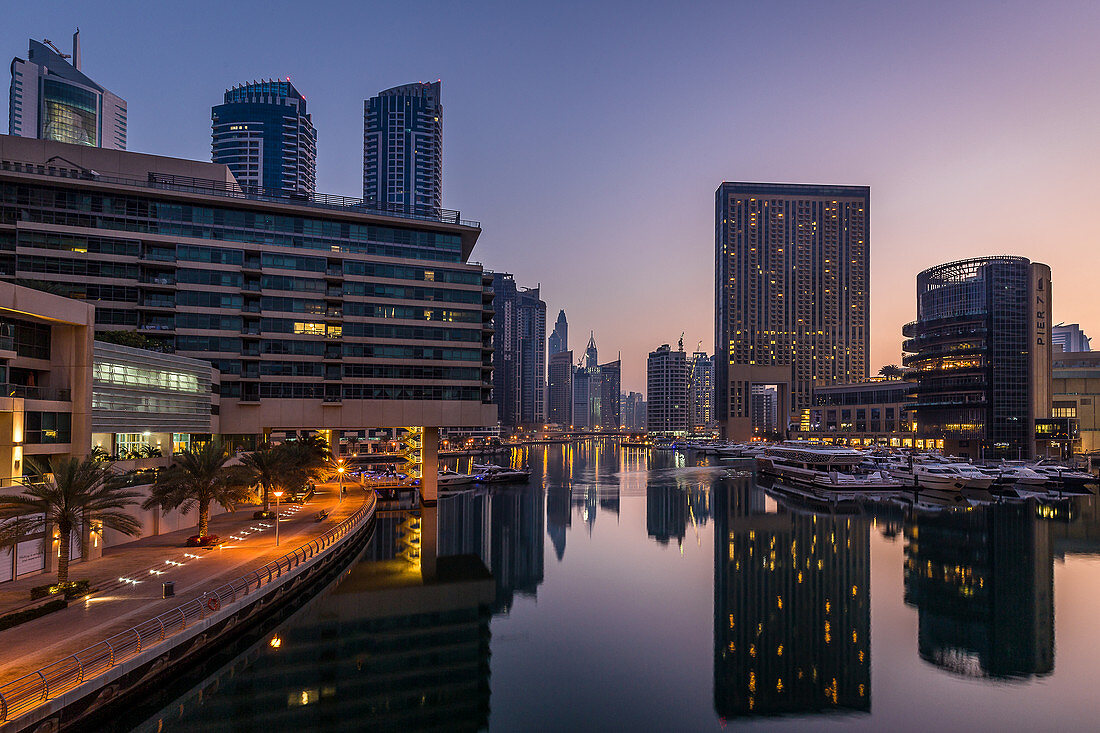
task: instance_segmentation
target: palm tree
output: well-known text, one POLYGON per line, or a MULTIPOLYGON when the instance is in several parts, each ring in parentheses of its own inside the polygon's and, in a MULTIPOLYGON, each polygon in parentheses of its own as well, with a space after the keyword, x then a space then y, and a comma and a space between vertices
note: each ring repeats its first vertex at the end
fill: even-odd
POLYGON ((150 495, 142 505, 146 509, 159 506, 162 511, 179 510, 186 512, 198 506, 198 536, 204 537, 208 536, 210 505, 215 501, 228 511, 232 511, 235 504, 248 498, 250 485, 247 472, 233 466, 226 466, 229 456, 223 442, 211 440, 196 450, 184 451, 176 456, 176 462, 161 474, 151 488, 150 495))
POLYGON ((140 534, 141 524, 125 510, 136 502, 139 494, 120 487, 112 470, 94 456, 82 458, 55 459, 51 461, 49 474, 37 469, 37 475, 24 479, 25 487, 22 494, 0 496, 0 545, 14 544, 23 535, 44 531, 49 523, 58 528, 60 548, 57 576, 59 586, 68 582, 72 529, 90 524, 94 527, 112 529, 130 537, 140 534))
POLYGON ((285 458, 287 464, 282 483, 285 488, 301 488, 309 478, 321 475, 329 465, 332 458, 332 454, 325 439, 314 436, 292 441, 282 444, 278 448, 285 458))
POLYGON ((879 375, 890 380, 901 379, 904 375, 904 370, 898 366, 892 364, 890 365, 886 365, 880 368, 879 375))
POLYGON ((263 505, 263 511, 266 515, 270 510, 270 493, 283 484, 288 472, 289 464, 286 452, 272 446, 265 446, 259 450, 246 454, 242 454, 240 459, 242 467, 249 477, 251 484, 259 485, 262 491, 263 505))

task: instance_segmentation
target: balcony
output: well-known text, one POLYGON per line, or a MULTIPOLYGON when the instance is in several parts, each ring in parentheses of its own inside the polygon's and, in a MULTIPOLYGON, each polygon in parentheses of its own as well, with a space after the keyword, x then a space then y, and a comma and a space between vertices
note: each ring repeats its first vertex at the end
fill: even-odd
POLYGON ((71 401, 71 390, 67 389, 50 388, 11 384, 6 384, 4 394, 7 397, 14 397, 28 399, 62 401, 71 401))

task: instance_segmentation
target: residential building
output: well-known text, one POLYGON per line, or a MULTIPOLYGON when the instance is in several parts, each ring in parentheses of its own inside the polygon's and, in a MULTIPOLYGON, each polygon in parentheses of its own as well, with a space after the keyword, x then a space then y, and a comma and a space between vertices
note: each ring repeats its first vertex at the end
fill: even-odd
POLYGON ((757 384, 753 384, 750 390, 754 436, 760 437, 769 436, 775 436, 779 431, 778 398, 778 391, 776 387, 757 384))
POLYGON ((498 406, 500 425, 510 428, 526 425, 540 425, 546 421, 545 401, 546 367, 545 303, 540 299, 540 288, 518 288, 511 273, 493 273, 492 280, 494 294, 493 309, 493 401, 498 406))
POLYGON ((639 431, 647 430, 647 404, 643 394, 632 391, 621 395, 621 418, 623 426, 628 430, 639 431))
POLYGON ((30 40, 26 59, 14 58, 11 64, 11 78, 9 98, 9 131, 10 135, 125 151, 127 142, 127 102, 102 87, 82 72, 79 30, 73 35, 73 54, 64 56, 48 41, 41 42, 30 40))
POLYGON ((381 213, 363 208, 361 200, 327 196, 321 201, 243 193, 226 166, 0 135, 0 278, 45 279, 72 297, 96 301, 96 330, 139 331, 183 356, 209 361, 220 373, 220 431, 237 445, 248 447, 279 431, 319 430, 337 446, 341 432, 378 427, 423 427, 427 463, 438 427, 477 427, 497 423, 491 400, 491 279, 469 258, 480 231, 478 223, 461 221, 455 212, 441 211, 436 218, 381 213), (46 165, 59 155, 69 164, 46 165))
POLYGON ((942 439, 916 437, 915 413, 911 407, 917 388, 917 382, 902 380, 873 379, 856 383, 818 387, 813 390, 813 405, 802 412, 796 432, 798 438, 847 445, 887 445, 898 447, 927 449, 944 448, 942 439))
POLYGON ((1053 327, 1051 339, 1056 352, 1059 346, 1063 352, 1087 352, 1091 350, 1090 343, 1091 339, 1084 334, 1079 324, 1068 324, 1060 323, 1053 327))
POLYGON ((869 187, 859 186, 832 186, 725 182, 717 189, 715 221, 716 300, 715 343, 716 416, 725 437, 741 441, 753 435, 751 396, 753 384, 776 386, 780 432, 785 433, 791 416, 810 406, 814 386, 863 380, 868 372, 869 310, 869 187))
POLYGON ((568 350, 568 324, 564 310, 560 310, 555 323, 553 331, 548 340, 548 354, 551 355, 568 350))
POLYGON ((592 333, 586 349, 584 363, 574 368, 573 375, 573 424, 575 428, 606 429, 617 429, 621 426, 619 397, 621 381, 621 360, 600 364, 598 360, 598 350, 592 333))
POLYGON ((429 216, 442 208, 442 158, 443 152, 441 82, 415 83, 398 86, 384 91, 364 102, 364 151, 363 196, 366 203, 383 209, 429 216))
POLYGON ((548 379, 546 399, 547 403, 547 422, 553 424, 561 426, 569 426, 573 424, 573 353, 570 349, 550 354, 547 367, 548 379))
POLYGON ((1052 397, 1051 292, 1050 267, 1020 257, 994 256, 947 263, 925 270, 917 275, 917 320, 904 326, 904 364, 912 370, 917 385, 915 407, 918 438, 943 440, 946 453, 972 458, 996 457, 1027 458, 1036 454, 1036 428, 1050 418, 1052 397))
POLYGON ((689 431, 691 410, 689 405, 688 366, 685 351, 672 349, 665 343, 647 356, 647 430, 650 434, 663 435, 684 435, 689 431))
POLYGON ((238 184, 250 190, 259 188, 269 195, 313 195, 316 188, 316 131, 307 110, 306 100, 287 78, 241 84, 225 91, 223 103, 212 108, 212 161, 227 165, 238 184))
POLYGON ((695 432, 705 432, 711 430, 715 425, 713 404, 714 400, 714 358, 702 352, 696 352, 692 355, 689 367, 689 387, 688 402, 690 411, 689 424, 690 429, 695 432))

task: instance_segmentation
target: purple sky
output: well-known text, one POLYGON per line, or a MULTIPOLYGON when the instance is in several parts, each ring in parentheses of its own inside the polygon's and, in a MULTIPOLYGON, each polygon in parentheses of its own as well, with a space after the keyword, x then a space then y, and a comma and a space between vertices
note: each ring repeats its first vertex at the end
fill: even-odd
POLYGON ((521 285, 542 284, 549 329, 560 307, 566 309, 576 350, 594 329, 603 360, 623 353, 623 389, 644 390, 646 352, 685 333, 685 348, 713 349, 713 192, 722 180, 862 184, 872 186, 872 369, 900 361, 900 325, 913 317, 916 271, 962 257, 1007 253, 1047 262, 1053 267, 1055 321, 1080 322, 1087 333, 1100 336, 1100 303, 1096 289, 1097 136, 1100 131, 1100 2, 932 2, 901 4, 878 2, 553 3, 481 2, 196 2, 20 2, 4 10, 0 52, 24 57, 27 37, 49 38, 67 51, 73 27, 81 26, 84 71, 129 102, 129 149, 199 159, 210 158, 209 113, 227 86, 254 79, 289 76, 307 97, 318 133, 318 190, 361 196, 362 100, 382 89, 409 81, 442 79, 445 114, 444 205, 482 222, 484 231, 473 257, 490 268, 513 272, 521 285))

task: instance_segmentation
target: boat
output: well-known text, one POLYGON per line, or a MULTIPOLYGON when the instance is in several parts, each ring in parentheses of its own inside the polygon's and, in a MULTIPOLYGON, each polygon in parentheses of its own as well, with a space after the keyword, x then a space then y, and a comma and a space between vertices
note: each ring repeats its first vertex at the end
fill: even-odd
POLYGON ((475 482, 475 475, 464 474, 445 468, 438 470, 437 486, 440 488, 446 488, 467 485, 471 484, 475 482))
POLYGON ((844 489, 849 490, 862 488, 871 490, 900 489, 903 484, 877 472, 862 475, 857 469, 864 460, 864 454, 849 448, 788 441, 779 445, 767 446, 755 457, 760 472, 773 475, 790 482, 822 488, 837 486, 844 480, 844 489))
POLYGON ((1044 486, 1050 481, 1049 477, 1033 470, 1022 462, 1007 462, 1003 462, 999 467, 1002 482, 1007 483, 1023 484, 1031 486, 1044 486))
POLYGON ((1089 473, 1068 467, 1051 460, 1042 460, 1036 463, 1028 464, 1027 468, 1048 478, 1051 483, 1058 484, 1069 490, 1079 487, 1085 491, 1089 491, 1084 485, 1098 482, 1097 477, 1089 473))
POLYGON ((915 462, 910 465, 894 464, 888 471, 889 475, 909 486, 918 486, 925 489, 952 490, 969 490, 987 492, 993 482, 993 478, 967 465, 933 462, 915 462))
POLYGON ((480 483, 517 483, 529 481, 531 475, 530 468, 514 469, 489 464, 481 465, 475 463, 472 467, 474 480, 480 483))

